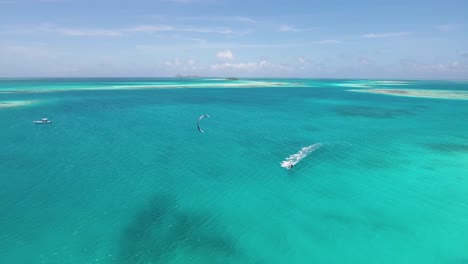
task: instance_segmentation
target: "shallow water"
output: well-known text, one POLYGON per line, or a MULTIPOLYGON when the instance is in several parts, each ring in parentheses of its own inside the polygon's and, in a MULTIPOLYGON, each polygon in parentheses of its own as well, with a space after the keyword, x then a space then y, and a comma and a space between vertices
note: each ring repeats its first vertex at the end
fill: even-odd
MULTIPOLYGON (((467 90, 466 82, 406 81, 398 86, 366 80, 259 80, 284 84, 279 86, 243 89, 216 88, 212 82, 219 82, 221 88, 223 80, 208 80, 210 89, 177 89, 105 90, 114 85, 142 85, 167 82, 178 83, 177 79, 29 79, 25 80, 0 80, 0 91, 11 91, 0 95, 0 101, 40 101, 36 104, 0 109, 1 130, 0 175, 0 263, 356 263, 463 263, 468 261, 468 121, 468 101, 402 97, 349 92, 346 84, 361 85, 371 88, 395 88, 449 90, 467 90), (324 145, 305 157, 290 170, 281 167, 281 162, 303 148, 318 143, 324 145), (52 125, 35 125, 31 122, 42 117, 53 119, 52 125), (57 87, 73 87, 73 91, 40 93, 34 90, 56 90, 57 87), (200 122, 205 134, 197 130, 197 120, 203 113, 212 116, 200 122), (98 86, 103 90, 80 90, 98 86), (31 90, 28 94, 14 91, 31 90)), ((204 80, 181 80, 185 83, 203 84, 204 80)))

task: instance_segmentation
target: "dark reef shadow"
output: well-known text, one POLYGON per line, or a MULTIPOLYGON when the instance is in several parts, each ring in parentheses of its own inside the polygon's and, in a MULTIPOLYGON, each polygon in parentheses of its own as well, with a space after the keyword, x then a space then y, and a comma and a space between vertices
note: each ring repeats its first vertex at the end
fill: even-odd
POLYGON ((226 233, 220 224, 216 221, 211 213, 204 211, 192 211, 181 209, 175 197, 167 195, 156 195, 140 207, 134 216, 123 231, 119 245, 118 259, 118 263, 134 264, 135 263, 168 263, 177 252, 185 251, 186 256, 198 258, 208 258, 215 263, 229 263, 234 260, 239 261, 241 255, 234 239, 226 233))
POLYGON ((310 132, 318 132, 322 130, 318 127, 310 125, 305 125, 304 127, 303 125, 303 130, 310 132))
POLYGON ((411 115, 414 113, 407 110, 388 108, 379 107, 357 106, 341 106, 333 109, 336 114, 340 116, 362 117, 377 118, 396 118, 398 117, 411 115))
POLYGON ((377 169, 388 169, 400 167, 400 166, 409 164, 411 161, 406 159, 403 157, 397 157, 393 156, 391 157, 382 155, 380 156, 366 156, 368 157, 358 159, 358 165, 368 169, 374 170, 377 169))
POLYGON ((443 153, 452 153, 457 152, 464 153, 468 153, 468 144, 458 143, 427 143, 423 145, 432 150, 443 153))
POLYGON ((336 223, 350 228, 363 227, 375 232, 391 232, 403 234, 407 234, 409 231, 406 227, 396 224, 389 220, 384 220, 383 221, 384 217, 372 211, 364 212, 367 214, 360 217, 353 217, 343 214, 336 212, 329 211, 327 212, 322 212, 320 217, 328 221, 336 223))

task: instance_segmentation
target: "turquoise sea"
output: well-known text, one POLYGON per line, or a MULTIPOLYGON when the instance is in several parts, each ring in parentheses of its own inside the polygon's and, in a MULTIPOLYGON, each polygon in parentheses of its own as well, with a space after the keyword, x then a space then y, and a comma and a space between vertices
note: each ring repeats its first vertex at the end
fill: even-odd
POLYGON ((234 80, 204 79, 101 78, 97 79, 0 79, 0 263, 11 264, 51 263, 58 264, 113 263, 117 264, 164 263, 253 263, 258 264, 293 263, 468 263, 468 100, 405 97, 347 91, 351 89, 401 89, 448 90, 468 93, 468 81, 407 81, 275 79, 234 80), (321 146, 305 156, 290 170, 281 167, 281 162, 304 148, 316 144, 321 146), (52 119, 52 124, 32 124, 43 116, 52 119), (197 120, 203 113, 212 116, 201 120, 202 134, 197 129, 197 120))

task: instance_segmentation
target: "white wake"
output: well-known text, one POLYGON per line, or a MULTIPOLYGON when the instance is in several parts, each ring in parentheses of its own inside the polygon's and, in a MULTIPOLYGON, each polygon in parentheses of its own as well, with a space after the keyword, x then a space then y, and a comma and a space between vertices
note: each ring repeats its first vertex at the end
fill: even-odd
POLYGON ((290 169, 309 154, 323 146, 323 144, 321 143, 317 143, 303 148, 298 152, 294 154, 291 155, 283 161, 281 163, 281 167, 283 167, 287 169, 290 169))

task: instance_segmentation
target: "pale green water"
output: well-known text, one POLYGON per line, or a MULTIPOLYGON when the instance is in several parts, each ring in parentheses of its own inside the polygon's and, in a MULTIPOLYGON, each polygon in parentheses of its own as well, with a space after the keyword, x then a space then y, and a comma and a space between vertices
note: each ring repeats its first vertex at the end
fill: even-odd
POLYGON ((415 81, 405 83, 404 87, 367 81, 329 80, 266 80, 284 85, 269 88, 223 89, 223 80, 129 79, 30 79, 26 80, 0 80, 1 101, 18 100, 38 100, 37 104, 12 108, 0 108, 1 131, 0 176, 0 263, 377 263, 466 263, 468 257, 468 101, 398 97, 347 92, 350 86, 363 84, 388 88, 468 90, 467 82, 415 81), (292 170, 281 169, 280 162, 304 147, 320 142, 326 144, 300 161, 292 170), (210 89, 171 89, 105 90, 116 86, 181 84, 207 85, 210 89), (51 125, 33 125, 32 120, 47 116, 54 121, 51 125), (203 134, 196 130, 196 121, 201 114, 211 114, 211 118, 202 120, 203 134), (61 92, 37 93, 38 90, 65 90, 61 92))

